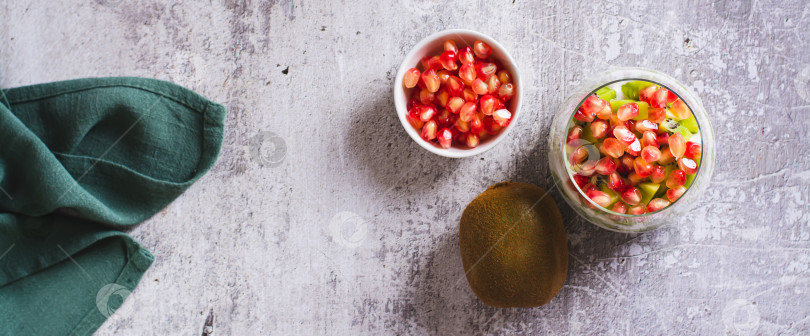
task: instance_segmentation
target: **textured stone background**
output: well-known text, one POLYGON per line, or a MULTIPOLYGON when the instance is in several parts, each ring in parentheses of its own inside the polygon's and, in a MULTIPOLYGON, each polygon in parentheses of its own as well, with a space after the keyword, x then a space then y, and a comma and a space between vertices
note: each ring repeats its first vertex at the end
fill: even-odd
POLYGON ((134 75, 170 80, 195 90, 230 108, 222 157, 210 173, 164 211, 130 232, 158 258, 125 305, 99 330, 100 335, 199 335, 211 311, 216 335, 317 334, 680 334, 807 334, 810 330, 810 140, 810 4, 804 1, 626 2, 572 2, 480 1, 473 3, 410 0, 396 3, 341 1, 273 1, 13 0, 0 4, 0 85, 8 87, 88 76, 134 75), (667 72, 697 90, 709 111, 717 136, 718 154, 714 180, 702 203, 680 224, 637 236, 604 231, 578 218, 553 190, 566 222, 571 252, 567 284, 550 304, 536 309, 491 309, 478 301, 465 282, 456 245, 458 220, 465 204, 492 183, 512 179, 552 187, 544 146, 554 108, 581 79, 615 65, 645 66, 667 72), (444 28, 469 28, 484 32, 501 41, 518 61, 526 79, 524 116, 513 136, 491 151, 472 159, 443 159, 420 149, 404 132, 395 116, 391 92, 392 80, 403 55, 421 38, 444 28))

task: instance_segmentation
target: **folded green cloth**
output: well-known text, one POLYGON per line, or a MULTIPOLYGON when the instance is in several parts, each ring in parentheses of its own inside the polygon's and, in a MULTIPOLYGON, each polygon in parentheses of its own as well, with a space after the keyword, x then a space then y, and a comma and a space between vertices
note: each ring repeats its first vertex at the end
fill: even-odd
POLYGON ((120 231, 148 219, 170 203, 212 166, 220 150, 223 134, 224 108, 189 90, 167 82, 138 78, 94 78, 36 85, 5 90, 5 98, 0 94, 0 185, 0 335, 91 335, 123 301, 153 261, 153 256, 136 241, 120 231))

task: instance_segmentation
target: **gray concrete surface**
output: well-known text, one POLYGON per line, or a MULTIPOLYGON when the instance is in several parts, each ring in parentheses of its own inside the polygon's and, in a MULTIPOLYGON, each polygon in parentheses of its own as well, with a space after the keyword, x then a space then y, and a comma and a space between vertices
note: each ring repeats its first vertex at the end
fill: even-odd
POLYGON ((223 152, 214 170, 161 213, 130 232, 158 258, 130 299, 99 331, 99 335, 200 335, 211 312, 215 335, 360 334, 732 334, 810 334, 810 140, 810 4, 804 1, 625 2, 573 2, 479 1, 471 3, 410 0, 397 3, 338 1, 281 1, 8 0, 0 6, 0 85, 7 87, 81 77, 131 75, 166 79, 193 89, 229 107, 223 152), (687 83, 701 95, 714 123, 718 148, 716 174, 703 202, 677 225, 635 236, 604 231, 578 218, 553 190, 565 220, 570 242, 570 269, 564 290, 548 305, 534 309, 492 309, 477 301, 464 279, 456 244, 458 219, 466 203, 492 183, 513 179, 552 188, 544 146, 553 110, 576 84, 593 73, 617 65, 645 66, 663 71, 687 83), (395 117, 390 87, 401 58, 419 39, 444 28, 471 28, 491 35, 511 50, 526 78, 525 113, 516 133, 493 150, 474 158, 455 160, 434 156, 411 142, 395 117))

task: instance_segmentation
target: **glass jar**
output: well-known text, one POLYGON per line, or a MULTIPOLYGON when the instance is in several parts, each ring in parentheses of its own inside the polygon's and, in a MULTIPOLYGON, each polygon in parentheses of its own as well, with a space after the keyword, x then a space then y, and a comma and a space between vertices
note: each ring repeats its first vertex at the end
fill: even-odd
POLYGON ((714 167, 715 150, 714 146, 715 138, 707 114, 699 97, 674 78, 657 71, 641 68, 615 68, 602 73, 575 88, 571 96, 563 102, 553 120, 549 137, 549 164, 555 183, 559 188, 564 199, 575 211, 593 224, 612 231, 631 233, 648 231, 669 224, 677 222, 693 207, 708 186, 714 167), (651 82, 667 89, 679 96, 691 110, 698 124, 702 147, 701 162, 693 181, 681 197, 665 208, 655 212, 638 215, 620 214, 600 206, 587 197, 573 181, 572 177, 574 173, 569 166, 566 153, 566 139, 574 114, 586 98, 602 87, 613 83, 638 80, 651 82))

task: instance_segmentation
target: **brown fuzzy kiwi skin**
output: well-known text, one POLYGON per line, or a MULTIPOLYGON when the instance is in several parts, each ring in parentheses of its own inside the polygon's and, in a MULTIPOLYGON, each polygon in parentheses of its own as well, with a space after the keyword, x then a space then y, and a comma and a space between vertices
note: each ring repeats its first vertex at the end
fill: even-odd
POLYGON ((459 243, 463 266, 469 285, 481 301, 493 307, 503 308, 512 307, 536 307, 548 303, 561 289, 566 279, 568 266, 568 248, 566 234, 558 208, 552 197, 539 187, 527 183, 503 182, 491 186, 484 192, 471 201, 462 214, 459 229, 459 243))

